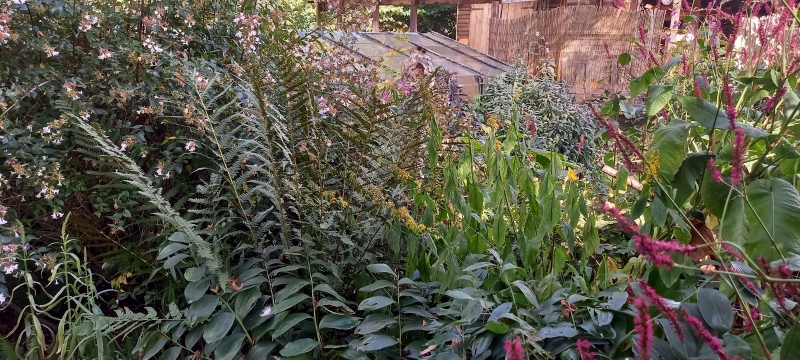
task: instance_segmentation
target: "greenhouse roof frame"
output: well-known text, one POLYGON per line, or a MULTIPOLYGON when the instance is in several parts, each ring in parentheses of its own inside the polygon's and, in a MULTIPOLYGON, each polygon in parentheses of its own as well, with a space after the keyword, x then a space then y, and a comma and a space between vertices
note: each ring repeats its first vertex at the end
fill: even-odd
POLYGON ((470 96, 483 93, 487 79, 507 72, 511 70, 511 66, 499 60, 445 36, 434 32, 426 33, 363 32, 349 33, 351 42, 343 41, 345 33, 341 32, 332 32, 324 35, 326 40, 346 48, 359 56, 385 66, 384 70, 385 74, 399 74, 402 64, 409 56, 413 52, 420 48, 424 49, 426 54, 431 57, 435 66, 454 73, 457 81, 464 94, 470 96))

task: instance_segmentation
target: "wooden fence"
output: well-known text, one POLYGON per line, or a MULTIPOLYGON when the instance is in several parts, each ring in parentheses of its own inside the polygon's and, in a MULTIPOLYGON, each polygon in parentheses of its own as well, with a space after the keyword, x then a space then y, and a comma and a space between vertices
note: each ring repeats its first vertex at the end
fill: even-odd
POLYGON ((537 64, 542 56, 554 57, 559 78, 571 84, 573 91, 586 98, 606 91, 627 91, 631 74, 638 74, 645 70, 646 62, 636 56, 640 51, 631 40, 631 36, 638 34, 638 25, 642 25, 647 32, 645 45, 648 50, 658 55, 663 31, 663 26, 666 10, 630 11, 598 6, 571 6, 531 13, 514 19, 491 18, 483 29, 488 35, 485 40, 487 54, 513 64, 516 60, 523 60, 530 64, 537 64), (618 54, 629 53, 633 55, 631 64, 624 67, 618 65, 618 54))

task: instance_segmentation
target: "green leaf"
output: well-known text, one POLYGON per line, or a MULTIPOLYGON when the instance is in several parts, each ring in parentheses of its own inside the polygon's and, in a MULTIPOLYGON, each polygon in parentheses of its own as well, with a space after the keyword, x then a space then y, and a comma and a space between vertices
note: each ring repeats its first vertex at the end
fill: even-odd
POLYGON ((671 180, 682 164, 686 151, 685 143, 689 135, 689 124, 680 120, 673 120, 667 125, 656 130, 654 138, 654 144, 648 155, 658 152, 659 161, 659 171, 666 172, 671 180))
POLYGON ((203 338, 209 343, 217 341, 225 337, 232 326, 236 318, 234 313, 230 312, 221 312, 214 315, 204 329, 203 338))
POLYGON ((200 300, 194 302, 189 306, 188 315, 190 321, 197 323, 206 319, 213 313, 219 303, 219 297, 215 295, 208 294, 201 297, 200 300))
POLYGON ((681 165, 672 182, 672 186, 676 191, 673 199, 679 208, 686 203, 692 194, 698 190, 698 180, 707 170, 707 163, 710 155, 703 153, 693 153, 688 155, 681 165))
POLYGON ((326 328, 342 330, 349 330, 359 325, 359 318, 351 316, 336 314, 329 314, 322 318, 319 324, 319 329, 326 329, 326 328))
POLYGON ((238 355, 240 355, 240 351, 242 347, 245 337, 245 333, 237 333, 226 337, 220 342, 214 350, 215 360, 229 360, 234 359, 238 355))
POLYGON ((493 333, 502 335, 503 334, 507 333, 509 329, 508 325, 502 323, 496 322, 487 322, 485 326, 487 330, 491 331, 493 333))
POLYGON ((744 244, 744 240, 747 236, 747 229, 749 226, 745 213, 745 207, 747 206, 738 191, 731 191, 729 179, 726 179, 726 183, 715 183, 708 174, 703 179, 700 192, 705 204, 713 215, 721 219, 720 230, 723 239, 739 244, 744 244), (723 211, 725 215, 723 219, 723 211))
POLYGON ((527 284, 521 280, 517 280, 512 283, 523 293, 523 294, 532 306, 533 305, 536 309, 540 306, 535 294, 527 284))
POLYGON ((309 298, 306 294, 299 293, 294 295, 290 296, 284 300, 276 303, 272 309, 272 313, 275 314, 285 311, 293 307, 299 303, 309 298))
POLYGON ((382 334, 376 334, 367 336, 363 340, 361 346, 358 347, 358 350, 363 351, 375 351, 383 349, 397 344, 397 341, 394 337, 382 334))
MULTIPOLYGON (((701 98, 684 96, 677 96, 677 98, 689 115, 703 127, 710 129, 715 129, 730 130, 730 122, 724 110, 718 108, 713 104, 701 98)), ((770 135, 767 131, 754 127, 748 124, 736 121, 736 125, 742 128, 745 134, 752 138, 762 138, 770 135)))
POLYGON ((650 85, 648 89, 648 95, 645 101, 645 105, 648 117, 658 114, 669 102, 671 100, 674 93, 674 87, 670 85, 650 85))
POLYGON ((180 243, 170 243, 160 251, 157 257, 157 260, 161 260, 167 258, 167 257, 176 253, 181 250, 185 249, 189 246, 188 245, 180 243))
POLYGON ((667 209, 663 201, 659 196, 655 196, 652 201, 651 206, 651 213, 654 220, 658 226, 663 227, 665 226, 667 218, 667 209))
POLYGON ((670 58, 661 68, 663 70, 663 74, 665 74, 669 72, 674 66, 682 61, 683 61, 684 55, 678 55, 670 58))
MULTIPOLYGON (((723 340, 725 345, 723 349, 728 357, 732 359, 736 358, 747 359, 752 359, 752 351, 748 343, 744 340, 738 336, 729 333, 723 334, 723 340)), ((785 359, 782 355, 780 359, 785 359)), ((800 360, 800 357, 795 358, 800 360)))
POLYGON ((748 253, 755 258, 760 255, 765 257, 769 261, 780 259, 780 253, 773 247, 773 240, 783 254, 794 253, 800 253, 800 197, 796 188, 789 183, 781 179, 760 179, 751 183, 747 188, 746 194, 749 205, 745 208, 750 231, 745 247, 748 253))
POLYGON ((570 338, 575 336, 579 333, 575 328, 568 326, 563 326, 555 328, 547 326, 540 329, 536 336, 540 339, 544 340, 545 339, 557 337, 565 337, 570 338))
POLYGON ((462 271, 464 272, 468 272, 480 269, 491 266, 493 266, 493 264, 489 262, 478 262, 463 269, 462 271))
POLYGON ((354 333, 361 335, 366 335, 371 334, 380 330, 387 326, 395 323, 396 321, 394 318, 382 313, 375 313, 373 314, 369 314, 356 329, 354 333))
POLYGON ((800 322, 797 323, 795 323, 786 335, 782 346, 781 347, 780 360, 800 360, 800 322))
POLYGON ((730 301, 723 293, 718 290, 709 288, 699 288, 697 292, 698 304, 703 319, 713 330, 723 333, 729 331, 733 323, 734 317, 734 313, 730 301))
POLYGON ((267 359, 274 349, 278 344, 277 342, 273 341, 260 341, 250 349, 246 356, 244 360, 260 360, 267 359))
POLYGON ((368 270, 373 273, 387 273, 393 275, 397 279, 397 275, 388 265, 384 264, 371 264, 367 266, 368 270))
MULTIPOLYGON (((800 113, 800 96, 794 91, 787 91, 784 97, 784 115, 783 124, 790 124, 800 113)), ((798 134, 797 131, 793 133, 798 134)))
POLYGON ((185 259, 189 257, 189 254, 177 254, 167 259, 164 263, 164 268, 167 269, 172 269, 178 264, 185 259))
POLYGON ((144 360, 149 359, 155 356, 165 345, 170 339, 163 334, 159 332, 155 332, 147 343, 144 347, 142 353, 143 353, 142 358, 144 360))
POLYGON ((620 66, 624 66, 628 65, 631 61, 631 55, 628 53, 620 53, 622 54, 618 55, 618 62, 620 66))
POLYGON ((618 192, 623 193, 627 190, 629 173, 627 168, 623 166, 619 170, 616 177, 616 183, 614 189, 618 192))
POLYGON ((196 282, 201 280, 205 274, 205 266, 201 266, 203 267, 195 267, 189 268, 185 271, 184 276, 184 278, 188 281, 192 282, 196 282))
POLYGON ((298 313, 300 312, 288 314, 281 322, 281 325, 274 330, 272 334, 272 338, 273 340, 278 338, 303 320, 311 318, 311 316, 305 313, 298 313))
POLYGON ((455 299, 462 300, 474 300, 474 298, 463 292, 458 290, 450 290, 448 291, 444 294, 455 299))
POLYGON ((244 318, 250 311, 261 296, 261 294, 258 288, 254 286, 247 289, 238 293, 236 296, 234 307, 236 315, 240 318, 244 318))
POLYGON ((369 285, 363 287, 359 289, 359 291, 366 292, 373 292, 380 289, 389 287, 394 289, 396 288, 395 284, 386 280, 379 280, 369 285))
POLYGON ((375 296, 364 300, 359 304, 358 309, 361 310, 372 311, 383 308, 390 305, 396 302, 392 299, 384 296, 375 296))
POLYGON ((295 356, 307 353, 312 351, 319 346, 318 341, 308 338, 303 339, 299 339, 287 344, 280 352, 281 355, 288 357, 295 356))
POLYGON ((177 359, 180 355, 182 350, 182 346, 174 346, 164 351, 159 358, 159 360, 173 360, 177 359))
POLYGON ((187 302, 192 303, 196 302, 204 296, 209 288, 209 280, 201 280, 196 282, 190 282, 184 289, 184 295, 187 302))

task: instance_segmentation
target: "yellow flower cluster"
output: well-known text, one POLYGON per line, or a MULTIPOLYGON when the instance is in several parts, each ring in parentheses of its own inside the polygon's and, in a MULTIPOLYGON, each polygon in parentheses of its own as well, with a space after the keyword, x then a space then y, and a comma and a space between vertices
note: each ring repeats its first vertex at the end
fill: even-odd
POLYGON ((490 115, 488 119, 487 120, 488 125, 494 130, 496 130, 499 128, 500 122, 499 117, 496 115, 490 115))
POLYGON ((650 183, 655 182, 658 177, 658 173, 660 166, 660 154, 658 150, 654 150, 649 156, 646 162, 644 169, 646 177, 646 181, 650 183))
POLYGON ((495 139, 495 147, 494 145, 495 151, 500 151, 501 147, 501 142, 500 144, 499 140, 495 139))
POLYGON ((567 172, 567 178, 569 182, 574 182, 578 181, 578 177, 574 169, 570 168, 567 172))

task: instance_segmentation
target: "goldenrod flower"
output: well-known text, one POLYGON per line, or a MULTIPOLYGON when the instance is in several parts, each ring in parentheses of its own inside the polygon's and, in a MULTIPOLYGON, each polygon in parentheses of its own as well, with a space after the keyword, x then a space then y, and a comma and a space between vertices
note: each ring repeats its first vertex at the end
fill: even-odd
POLYGON ((570 168, 569 170, 568 168, 567 177, 569 182, 574 182, 578 181, 578 177, 574 169, 570 168))

